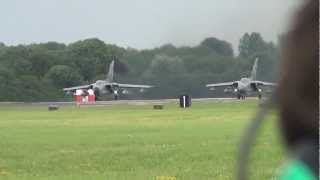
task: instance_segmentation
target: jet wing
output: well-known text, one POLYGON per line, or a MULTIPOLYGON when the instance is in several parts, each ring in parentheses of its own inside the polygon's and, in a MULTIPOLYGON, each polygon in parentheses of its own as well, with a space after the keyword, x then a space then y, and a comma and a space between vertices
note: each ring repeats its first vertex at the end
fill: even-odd
POLYGON ((261 81, 251 81, 252 84, 255 84, 263 86, 275 86, 278 84, 274 83, 261 81))
POLYGON ((154 86, 147 85, 143 85, 129 84, 119 84, 117 85, 121 88, 151 88, 154 86))
POLYGON ((238 83, 236 82, 225 82, 223 83, 219 83, 211 84, 207 84, 206 87, 217 87, 230 86, 234 86, 234 85, 238 83))
POLYGON ((91 84, 89 85, 76 86, 67 88, 63 88, 63 91, 72 91, 80 89, 88 89, 93 85, 91 84))

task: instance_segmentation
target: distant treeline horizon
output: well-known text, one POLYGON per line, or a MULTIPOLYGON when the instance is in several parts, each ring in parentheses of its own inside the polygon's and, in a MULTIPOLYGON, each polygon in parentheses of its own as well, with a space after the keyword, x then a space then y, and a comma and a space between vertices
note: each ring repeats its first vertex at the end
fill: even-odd
POLYGON ((8 46, 0 42, 0 101, 53 101, 72 100, 72 96, 67 96, 61 88, 91 83, 99 79, 106 79, 107 67, 111 61, 113 56, 117 57, 115 68, 115 82, 134 83, 154 85, 156 87, 144 93, 134 92, 119 96, 123 99, 142 99, 175 98, 182 94, 188 94, 194 97, 215 97, 226 96, 222 90, 210 91, 204 86, 209 83, 238 80, 242 77, 249 76, 254 59, 259 58, 257 77, 259 80, 272 81, 276 80, 280 43, 266 42, 258 32, 244 34, 239 41, 238 54, 234 55, 234 50, 229 42, 213 37, 209 37, 203 40, 199 45, 191 47, 187 46, 177 47, 171 44, 167 44, 153 49, 139 50, 132 48, 125 48, 115 45, 106 43, 96 38, 81 40, 68 44, 52 42, 24 45, 8 46))

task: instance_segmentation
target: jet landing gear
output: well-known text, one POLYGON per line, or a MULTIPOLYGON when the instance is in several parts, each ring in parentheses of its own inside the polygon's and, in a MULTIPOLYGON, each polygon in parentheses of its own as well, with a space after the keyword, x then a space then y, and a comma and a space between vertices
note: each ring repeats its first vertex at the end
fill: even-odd
POLYGON ((241 95, 239 94, 237 94, 237 99, 241 100, 239 99, 241 99, 241 95))
POLYGON ((115 90, 114 93, 114 100, 118 100, 119 99, 119 95, 117 90, 115 90))
POLYGON ((240 99, 244 100, 246 98, 245 95, 239 94, 237 94, 237 99, 239 99, 240 101, 240 99))
POLYGON ((262 98, 262 89, 258 89, 258 99, 261 100, 262 98))

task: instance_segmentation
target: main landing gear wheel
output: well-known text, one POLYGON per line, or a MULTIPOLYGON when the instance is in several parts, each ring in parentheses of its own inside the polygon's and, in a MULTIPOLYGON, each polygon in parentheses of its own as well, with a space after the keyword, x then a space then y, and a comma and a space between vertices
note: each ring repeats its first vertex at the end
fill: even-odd
POLYGON ((100 99, 100 94, 98 90, 95 90, 94 93, 95 97, 95 101, 99 101, 100 99))
POLYGON ((237 94, 237 99, 239 99, 240 101, 240 99, 244 100, 245 99, 245 95, 239 94, 237 94))
POLYGON ((244 100, 246 98, 245 95, 239 94, 237 94, 237 99, 238 99, 241 100, 239 99, 244 100))
POLYGON ((114 96, 114 100, 118 100, 119 96, 120 95, 116 94, 114 96))

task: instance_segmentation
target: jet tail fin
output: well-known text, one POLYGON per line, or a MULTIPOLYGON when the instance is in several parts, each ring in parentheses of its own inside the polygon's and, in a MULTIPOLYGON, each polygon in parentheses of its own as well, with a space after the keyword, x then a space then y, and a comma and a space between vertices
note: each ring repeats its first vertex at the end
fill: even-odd
POLYGON ((258 65, 258 60, 260 59, 256 58, 253 66, 252 69, 251 73, 251 77, 249 77, 253 80, 256 80, 257 71, 258 65))
POLYGON ((114 76, 114 64, 115 58, 113 58, 113 59, 109 66, 109 71, 106 78, 106 81, 111 82, 113 82, 114 76))

